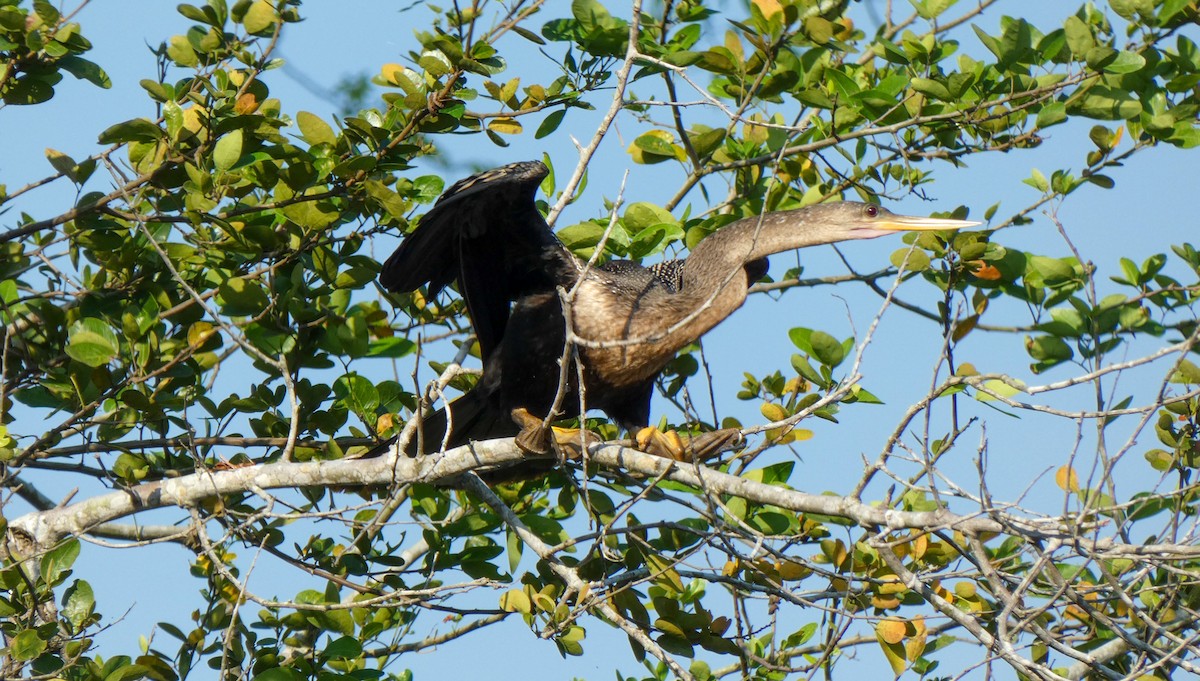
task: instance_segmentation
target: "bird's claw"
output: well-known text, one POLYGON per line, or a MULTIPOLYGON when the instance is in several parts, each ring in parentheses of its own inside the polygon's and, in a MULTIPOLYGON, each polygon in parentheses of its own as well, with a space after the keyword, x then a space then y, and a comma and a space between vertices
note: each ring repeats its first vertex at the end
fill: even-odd
POLYGON ((511 415, 514 421, 521 429, 515 439, 515 444, 524 452, 534 455, 545 456, 553 451, 565 459, 579 459, 587 448, 602 441, 595 433, 577 428, 544 427, 544 421, 523 408, 512 409, 511 415))
POLYGON ((634 442, 637 448, 653 455, 684 462, 705 461, 725 452, 740 448, 744 443, 744 437, 738 429, 723 429, 696 435, 681 436, 676 430, 664 432, 648 425, 634 435, 634 442))

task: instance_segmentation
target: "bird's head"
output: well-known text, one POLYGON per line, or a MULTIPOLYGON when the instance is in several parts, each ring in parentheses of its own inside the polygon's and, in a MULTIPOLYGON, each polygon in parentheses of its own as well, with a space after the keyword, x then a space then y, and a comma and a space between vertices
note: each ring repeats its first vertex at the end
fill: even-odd
POLYGON ((815 219, 824 224, 834 226, 841 232, 840 239, 863 239, 874 238, 898 231, 924 231, 960 229, 980 225, 979 221, 899 215, 877 205, 858 202, 839 202, 816 205, 806 209, 806 219, 810 220, 815 219))

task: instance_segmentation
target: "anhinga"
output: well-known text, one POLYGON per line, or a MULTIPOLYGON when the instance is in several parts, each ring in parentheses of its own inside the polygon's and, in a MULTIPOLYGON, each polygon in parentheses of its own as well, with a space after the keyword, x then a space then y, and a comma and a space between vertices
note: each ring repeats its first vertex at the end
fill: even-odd
MULTIPOLYGON (((571 309, 574 335, 585 340, 579 348, 587 409, 599 409, 631 433, 648 424, 654 380, 680 348, 696 340, 743 304, 750 285, 766 273, 768 255, 802 247, 876 237, 898 230, 946 230, 979 224, 961 220, 898 216, 876 205, 850 202, 829 203, 738 220, 701 240, 688 258, 646 267, 627 261, 612 261, 591 267, 564 248, 535 207, 535 192, 549 170, 536 161, 511 164, 466 178, 450 187, 385 263, 379 276, 382 287, 393 292, 410 292, 427 285, 430 298, 454 281, 465 303, 482 351, 483 372, 477 386, 451 403, 451 434, 445 439, 446 416, 443 410, 426 416, 416 443, 408 451, 428 453, 478 440, 516 435, 523 448, 541 450, 547 441, 540 421, 552 408, 560 388, 566 333, 559 289, 576 290, 571 309)), ((572 366, 557 418, 579 415, 577 372, 572 366)))

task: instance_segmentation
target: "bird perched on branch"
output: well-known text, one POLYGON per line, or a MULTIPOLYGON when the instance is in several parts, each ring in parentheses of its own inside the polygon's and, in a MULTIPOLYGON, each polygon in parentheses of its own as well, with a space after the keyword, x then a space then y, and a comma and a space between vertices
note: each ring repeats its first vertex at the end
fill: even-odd
MULTIPOLYGON (((412 292, 425 285, 430 299, 453 282, 464 300, 481 350, 484 370, 477 386, 449 404, 450 434, 445 409, 426 416, 409 453, 428 453, 482 439, 514 436, 524 450, 543 453, 551 443, 545 422, 579 415, 581 392, 588 410, 597 409, 634 434, 648 424, 654 380, 680 349, 699 338, 743 304, 750 285, 765 274, 770 254, 808 246, 877 237, 899 230, 947 230, 979 224, 961 220, 900 216, 872 204, 848 202, 822 204, 738 220, 701 240, 687 258, 646 267, 624 260, 589 266, 570 252, 555 236, 535 206, 535 192, 548 171, 543 163, 535 161, 510 164, 463 179, 450 187, 381 268, 380 283, 389 292, 412 292), (566 352, 568 316, 575 353, 566 352)), ((691 452, 724 447, 737 432, 719 431, 692 445, 691 452)))

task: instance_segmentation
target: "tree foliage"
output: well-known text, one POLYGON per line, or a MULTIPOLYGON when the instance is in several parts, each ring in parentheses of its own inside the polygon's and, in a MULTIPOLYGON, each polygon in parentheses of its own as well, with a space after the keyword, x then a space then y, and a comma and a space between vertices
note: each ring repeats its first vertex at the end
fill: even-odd
MULTIPOLYGON (((178 6, 182 32, 163 41, 137 117, 95 129, 104 151, 81 159, 48 148, 50 175, 18 188, 0 186, 0 321, 4 323, 0 421, 2 483, 15 503, 4 509, 3 676, 79 679, 197 677, 284 679, 405 677, 406 655, 520 620, 565 656, 589 653, 589 633, 616 626, 630 646, 610 659, 620 678, 766 678, 854 672, 857 660, 883 660, 895 674, 952 677, 984 664, 1024 678, 1161 678, 1196 672, 1200 560, 1195 524, 1200 371, 1193 362, 1200 252, 1183 243, 1143 261, 1088 263, 1076 253, 1030 253, 1004 244, 1008 231, 1089 184, 1111 189, 1131 156, 1200 146, 1200 54, 1196 0, 1124 0, 1084 5, 1056 26, 1004 15, 996 35, 979 27, 1008 3, 911 0, 912 12, 869 25, 848 2, 683 0, 654 3, 459 3, 427 13, 410 51, 377 68, 375 106, 341 117, 299 110, 272 96, 278 42, 304 15, 296 0, 215 0, 178 6), (794 328, 792 366, 746 379, 737 398, 759 406, 761 423, 674 416, 681 428, 746 427, 752 446, 727 460, 681 466, 611 443, 540 478, 487 485, 473 471, 522 459, 512 442, 495 441, 420 459, 354 459, 375 442, 400 432, 418 404, 471 385, 469 326, 458 298, 381 294, 371 240, 410 229, 451 179, 427 169, 456 135, 526 148, 573 134, 580 139, 578 164, 556 167, 541 189, 550 220, 581 195, 594 205, 593 218, 557 232, 579 255, 654 260, 737 218, 834 199, 934 194, 934 177, 987 152, 1035 149, 1052 127, 1092 140, 1087 155, 1025 180, 1040 196, 1017 211, 985 210, 989 230, 910 237, 883 272, 848 277, 880 291, 888 314, 935 319, 945 333, 942 360, 901 421, 878 428, 878 454, 846 490, 807 490, 790 445, 809 436, 804 421, 872 407, 871 377, 859 373, 871 336, 837 338, 826 328, 794 328), (203 585, 203 607, 133 656, 95 649, 92 638, 116 604, 72 573, 81 540, 179 543, 195 553, 190 574, 203 585), (1075 452, 1052 455, 1062 496, 1041 504, 992 497, 982 423, 1016 429, 1039 413, 1079 436, 1075 452), (670 166, 682 180, 654 202, 604 205, 584 188, 596 152, 620 147, 642 178, 670 166), (322 585, 293 595, 261 594, 247 584, 239 552, 271 556, 322 585), (954 354, 970 335, 987 334, 1027 354, 1031 365, 984 373, 954 354), (75 204, 30 208, 46 186, 73 185, 75 204), (977 479, 950 479, 940 465, 978 456, 977 479), (48 480, 86 493, 59 505, 38 489, 48 480), (402 378, 426 361, 439 376, 427 386, 402 378), (140 512, 168 508, 174 522, 137 523, 140 512), (1054 369, 1065 378, 1035 386, 1019 379, 1054 369), (1132 468, 1146 484, 1118 485, 1114 472, 1132 468)), ((0 94, 5 106, 50 106, 63 71, 101 88, 111 85, 74 16, 42 0, 0 0, 0 94)), ((686 407, 682 388, 702 371, 698 348, 688 348, 666 371, 660 392, 686 407)), ((761 292, 819 284, 795 268, 757 286, 761 292)), ((614 427, 591 420, 611 440, 614 427)))

